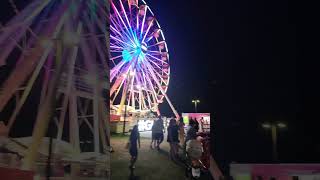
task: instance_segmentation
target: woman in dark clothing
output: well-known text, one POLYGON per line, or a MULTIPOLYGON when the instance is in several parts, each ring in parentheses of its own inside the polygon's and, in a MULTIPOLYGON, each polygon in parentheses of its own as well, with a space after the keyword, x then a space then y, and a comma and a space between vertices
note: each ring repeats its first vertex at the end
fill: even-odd
POLYGON ((187 143, 189 140, 196 139, 197 137, 197 125, 196 120, 195 120, 191 118, 190 117, 189 126, 187 132, 186 138, 184 143, 184 147, 183 148, 184 154, 186 154, 186 149, 187 143))
POLYGON ((138 125, 135 125, 132 130, 131 134, 130 135, 130 146, 129 150, 131 157, 130 167, 131 169, 135 168, 134 165, 137 159, 138 153, 138 148, 137 146, 138 144, 140 149, 140 137, 138 129, 138 125))
POLYGON ((168 132, 167 141, 168 142, 170 143, 170 156, 171 160, 176 161, 177 159, 178 150, 179 138, 179 126, 177 124, 175 119, 171 119, 169 125, 167 129, 168 132))

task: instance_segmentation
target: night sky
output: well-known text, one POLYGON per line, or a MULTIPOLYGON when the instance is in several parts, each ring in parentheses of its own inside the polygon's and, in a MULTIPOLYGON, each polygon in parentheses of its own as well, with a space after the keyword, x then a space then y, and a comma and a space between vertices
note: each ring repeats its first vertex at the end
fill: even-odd
MULTIPOLYGON (((312 33, 309 29, 305 30, 301 22, 305 22, 307 17, 302 10, 302 4, 296 4, 290 1, 239 1, 235 0, 217 1, 197 1, 193 0, 183 1, 163 0, 159 1, 148 1, 161 25, 164 31, 170 51, 172 75, 168 94, 179 112, 188 112, 193 111, 192 99, 197 97, 201 100, 199 111, 204 112, 217 113, 212 127, 213 149, 214 155, 224 170, 227 168, 227 164, 233 161, 238 162, 270 163, 272 158, 271 150, 271 133, 261 128, 261 123, 267 121, 280 121, 288 123, 288 129, 279 132, 278 146, 280 162, 290 163, 309 162, 320 162, 320 145, 318 127, 318 106, 311 105, 309 101, 316 102, 319 97, 318 89, 312 85, 317 81, 315 75, 299 62, 305 60, 305 45, 297 43, 302 39, 307 42, 309 36, 303 33, 312 33)), ((172 115, 168 105, 162 105, 162 112, 172 115)))
MULTIPOLYGON (((305 26, 307 19, 311 21, 309 16, 305 14, 300 4, 295 4, 291 1, 243 0, 225 0, 221 1, 211 0, 147 0, 162 27, 169 47, 171 68, 171 79, 168 94, 179 113, 193 111, 192 98, 200 99, 199 111, 204 112, 216 113, 216 117, 212 124, 213 153, 219 164, 225 171, 229 162, 244 162, 267 163, 271 162, 271 134, 260 127, 262 122, 269 121, 282 121, 288 123, 288 129, 279 132, 279 162, 294 163, 320 162, 319 122, 319 89, 316 85, 319 81, 316 74, 316 65, 309 70, 310 63, 299 63, 313 58, 306 57, 310 39, 312 39, 311 28, 305 26)), ((162 114, 174 116, 166 103, 161 106, 162 114)), ((5 19, 9 12, 1 13, 1 20, 5 19)), ((9 10, 2 5, 3 10, 9 10)))

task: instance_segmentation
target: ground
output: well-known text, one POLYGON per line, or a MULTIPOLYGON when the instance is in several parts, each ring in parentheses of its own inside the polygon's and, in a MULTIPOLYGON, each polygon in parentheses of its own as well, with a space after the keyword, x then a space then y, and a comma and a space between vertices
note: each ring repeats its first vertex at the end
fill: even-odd
MULTIPOLYGON (((150 149, 150 145, 151 139, 150 140, 151 132, 144 132, 140 133, 141 137, 141 147, 139 150, 139 155, 134 172, 134 175, 130 175, 130 171, 129 166, 130 156, 128 151, 125 147, 128 140, 129 136, 125 136, 119 135, 111 137, 111 144, 115 151, 111 155, 111 179, 122 180, 136 180, 134 179, 143 180, 185 180, 185 166, 181 163, 177 164, 171 161, 169 157, 169 144, 165 141, 161 145, 161 150, 159 151, 150 149), (136 176, 136 179, 131 177, 136 176)), ((211 180, 211 174, 202 174, 200 180, 211 180)))
MULTIPOLYGON (((173 179, 178 180, 185 180, 185 170, 183 166, 175 164, 170 160, 168 155, 169 149, 168 143, 164 141, 161 145, 161 151, 153 150, 150 149, 150 139, 142 134, 141 141, 141 147, 139 150, 139 155, 134 172, 134 175, 140 180, 169 180, 173 179)), ((130 175, 129 164, 130 156, 127 149, 124 148, 128 140, 128 136, 112 136, 111 141, 112 146, 115 152, 111 154, 111 179, 124 180, 130 179, 130 175)))

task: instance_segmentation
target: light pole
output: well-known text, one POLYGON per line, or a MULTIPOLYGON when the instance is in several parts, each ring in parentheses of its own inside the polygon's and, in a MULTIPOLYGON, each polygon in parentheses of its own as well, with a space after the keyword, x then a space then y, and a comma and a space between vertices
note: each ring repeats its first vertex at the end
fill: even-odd
POLYGON ((273 150, 273 160, 276 161, 278 160, 277 143, 277 133, 278 129, 283 129, 287 127, 288 126, 284 123, 280 122, 276 123, 263 123, 262 126, 263 128, 268 130, 271 129, 272 140, 273 148, 272 146, 273 150))
POLYGON ((191 103, 194 103, 195 109, 196 114, 197 112, 197 106, 199 102, 200 104, 200 100, 196 99, 191 101, 193 102, 191 103))

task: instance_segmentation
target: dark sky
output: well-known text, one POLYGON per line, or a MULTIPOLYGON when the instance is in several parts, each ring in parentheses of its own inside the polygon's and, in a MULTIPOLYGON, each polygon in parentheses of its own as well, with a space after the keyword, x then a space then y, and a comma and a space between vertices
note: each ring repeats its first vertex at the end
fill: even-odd
MULTIPOLYGON (((320 145, 316 119, 319 119, 316 106, 311 105, 306 101, 317 99, 319 95, 310 83, 314 83, 315 77, 303 67, 298 64, 298 60, 304 60, 304 47, 298 42, 305 32, 301 26, 301 20, 305 22, 301 4, 295 4, 291 1, 248 1, 229 0, 223 1, 198 1, 194 0, 178 1, 169 0, 153 1, 148 0, 149 4, 155 13, 164 31, 170 51, 172 75, 168 94, 180 113, 193 111, 191 99, 196 97, 201 100, 199 110, 203 112, 216 112, 216 119, 213 123, 213 149, 216 159, 223 165, 231 161, 244 162, 270 162, 271 156, 271 134, 259 127, 260 123, 266 121, 282 121, 288 123, 288 129, 279 133, 279 154, 281 162, 316 162, 320 160, 320 145)), ((166 113, 170 112, 167 104, 161 107, 166 113)))

